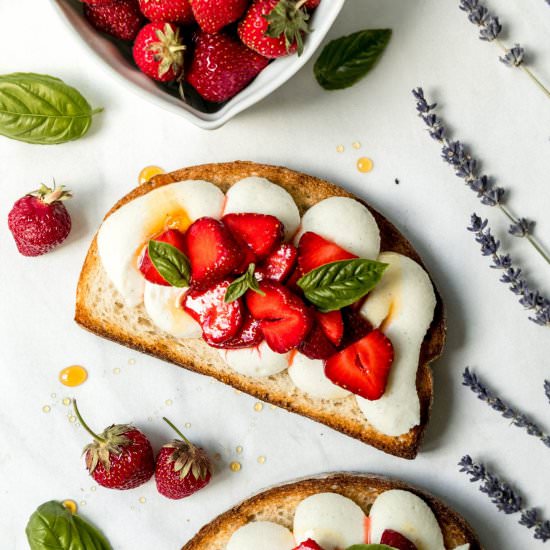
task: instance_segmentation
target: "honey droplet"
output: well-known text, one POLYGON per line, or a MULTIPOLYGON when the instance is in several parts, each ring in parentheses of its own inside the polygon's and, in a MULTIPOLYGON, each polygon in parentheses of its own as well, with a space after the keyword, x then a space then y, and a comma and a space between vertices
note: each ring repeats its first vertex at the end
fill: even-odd
POLYGON ((140 185, 148 182, 152 178, 157 175, 165 173, 163 169, 159 167, 154 165, 150 165, 143 168, 140 172, 138 177, 138 181, 140 185))
POLYGON ((62 404, 65 406, 69 406, 72 402, 72 400, 70 398, 66 397, 64 399, 63 397, 62 404))
POLYGON ((235 461, 230 463, 230 468, 232 472, 239 472, 241 469, 242 468, 241 463, 235 461))
POLYGON ((361 143, 357 141, 356 141, 352 143, 352 147, 357 150, 361 148, 361 143))
POLYGON ((274 405, 270 405, 270 409, 272 410, 276 410, 278 408, 274 405))
POLYGON ((262 411, 264 406, 263 403, 259 402, 256 402, 254 406, 254 410, 257 412, 261 412, 262 411))
POLYGON ((49 413, 51 411, 51 407, 49 405, 45 405, 42 407, 42 411, 45 413, 49 413))
POLYGON ((71 423, 75 423, 77 419, 76 416, 72 415, 71 414, 68 418, 69 422, 71 423))
POLYGON ((191 426, 191 423, 188 422, 184 424, 185 428, 191 428, 192 424, 191 426))
POLYGON ((174 403, 173 402, 171 399, 167 399, 165 402, 165 405, 170 406, 174 403))
POLYGON ((146 498, 142 496, 142 498, 141 496, 138 500, 140 501, 138 502, 142 504, 146 503, 146 498))
POLYGON ((95 492, 97 489, 97 487, 95 486, 91 486, 90 489, 91 492, 95 492))
POLYGON ((266 460, 266 457, 264 456, 260 456, 257 458, 257 462, 260 464, 265 464, 266 460))
POLYGON ((241 454, 243 451, 243 447, 241 446, 237 446, 236 449, 237 454, 241 454))
POLYGON ((358 171, 362 173, 366 173, 370 172, 373 168, 373 161, 370 159, 366 157, 362 157, 358 159, 357 163, 357 167, 358 171))
POLYGON ((336 151, 339 153, 343 153, 345 151, 345 147, 343 145, 339 145, 336 147, 336 151))
POLYGON ((73 500, 69 499, 62 501, 62 505, 73 515, 77 513, 78 508, 77 503, 73 500))
POLYGON ((81 500, 79 504, 81 505, 79 506, 84 506, 88 503, 84 500, 81 500))
POLYGON ((80 385, 84 383, 88 378, 88 374, 85 368, 79 365, 72 365, 61 370, 59 374, 59 381, 64 385, 70 387, 75 387, 80 385))
POLYGON ((131 358, 128 361, 128 365, 135 365, 136 361, 135 359, 131 358))
POLYGON ((121 369, 117 367, 113 369, 113 374, 117 375, 120 374, 121 370, 121 369))

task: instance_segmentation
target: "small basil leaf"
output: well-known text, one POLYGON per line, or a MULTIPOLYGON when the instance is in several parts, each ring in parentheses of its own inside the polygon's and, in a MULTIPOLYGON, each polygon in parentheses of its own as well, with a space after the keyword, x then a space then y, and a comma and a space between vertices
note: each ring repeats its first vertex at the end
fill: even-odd
POLYGON ((9 138, 33 144, 59 144, 80 138, 87 133, 91 125, 93 115, 103 109, 93 109, 79 91, 55 77, 31 73, 13 73, 0 76, 0 134, 9 138))
POLYGON ((265 295, 265 293, 260 290, 258 282, 254 274, 255 264, 250 263, 247 272, 232 282, 227 289, 224 299, 225 303, 230 303, 240 298, 249 290, 256 292, 261 295, 265 295))
POLYGON ((347 548, 346 550, 394 550, 393 548, 384 544, 356 544, 358 545, 353 545, 347 548))
POLYGON ((338 310, 355 302, 367 294, 380 280, 384 271, 388 265, 380 262, 364 259, 353 259, 329 263, 321 266, 311 271, 299 279, 297 284, 304 292, 306 298, 323 312, 338 310))
POLYGON ((26 527, 26 534, 31 550, 113 550, 105 537, 94 527, 81 518, 73 515, 58 501, 50 501, 43 504, 32 514, 26 527))
POLYGON ((326 45, 314 66, 314 74, 319 84, 326 90, 335 90, 350 87, 365 76, 374 66, 384 51, 391 37, 392 29, 376 29, 374 30, 364 30, 333 40, 326 45))
POLYGON ((166 242, 151 240, 148 245, 148 252, 152 263, 162 277, 171 285, 175 287, 184 287, 189 286, 190 272, 190 266, 187 258, 180 250, 166 242))

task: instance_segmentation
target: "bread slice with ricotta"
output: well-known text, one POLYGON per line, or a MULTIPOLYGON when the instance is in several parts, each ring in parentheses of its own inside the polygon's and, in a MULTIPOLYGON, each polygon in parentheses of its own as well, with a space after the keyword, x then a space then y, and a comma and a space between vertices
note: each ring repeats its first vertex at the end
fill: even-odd
MULTIPOLYGON (((297 481, 268 489, 244 501, 216 518, 204 527, 188 542, 183 546, 182 550, 224 550, 232 536, 238 529, 252 522, 272 522, 292 530, 297 507, 307 498, 322 493, 335 493, 348 498, 361 508, 364 514, 368 515, 377 497, 388 491, 407 491, 421 498, 431 510, 440 528, 445 550, 481 550, 481 545, 474 531, 464 519, 440 500, 417 488, 400 481, 378 476, 354 473, 335 473, 297 481)), ((393 509, 392 518, 395 524, 399 515, 401 525, 422 537, 422 526, 418 524, 418 515, 407 517, 406 512, 397 513, 393 509)), ((421 548, 440 548, 439 544, 421 548)), ((420 506, 414 506, 417 511, 420 506)), ((407 535, 406 531, 401 534, 407 535)))
MULTIPOLYGON (((429 417, 433 395, 433 384, 430 363, 442 354, 445 337, 445 321, 443 305, 437 290, 434 318, 421 346, 416 380, 416 384, 420 405, 420 423, 405 434, 397 436, 388 436, 375 429, 367 420, 354 399, 326 400, 312 397, 295 386, 286 371, 266 378, 252 378, 239 373, 229 367, 216 352, 201 339, 178 339, 164 332, 152 323, 143 306, 128 307, 106 274, 99 255, 96 235, 90 247, 83 266, 77 290, 75 320, 83 327, 98 335, 201 374, 210 376, 264 401, 310 418, 390 454, 409 459, 416 456, 429 417)), ((358 198, 332 183, 285 168, 238 161, 229 163, 196 166, 157 176, 132 191, 115 204, 106 217, 131 201, 165 185, 186 180, 204 180, 212 183, 225 192, 238 181, 250 177, 262 177, 284 188, 293 197, 301 215, 318 202, 329 197, 348 197, 356 199, 367 207, 374 217, 380 230, 381 250, 395 252, 409 257, 423 267, 421 259, 407 239, 384 217, 358 198)))

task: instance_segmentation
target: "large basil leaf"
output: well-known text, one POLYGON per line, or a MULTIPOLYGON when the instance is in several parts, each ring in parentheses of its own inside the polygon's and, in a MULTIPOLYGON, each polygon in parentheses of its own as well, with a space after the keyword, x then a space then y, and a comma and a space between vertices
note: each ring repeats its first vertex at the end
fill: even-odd
POLYGON ((73 515, 59 501, 50 501, 41 505, 31 516, 26 528, 26 534, 31 550, 111 550, 111 546, 105 537, 94 527, 78 516, 73 515))
POLYGON ((236 300, 245 294, 249 289, 261 295, 265 295, 265 293, 259 289, 259 285, 254 273, 255 267, 255 263, 250 263, 247 271, 241 276, 233 281, 227 288, 224 298, 224 303, 230 303, 236 300))
POLYGON ((384 271, 388 265, 380 262, 364 259, 352 259, 329 263, 314 269, 299 279, 297 284, 304 292, 306 298, 323 312, 338 310, 355 302, 367 294, 380 280, 384 271))
POLYGON ((150 240, 148 246, 148 250, 149 256, 153 264, 161 276, 171 285, 175 287, 184 287, 189 286, 190 272, 190 266, 187 257, 179 250, 175 247, 165 242, 150 240))
POLYGON ((314 65, 314 73, 319 85, 328 90, 335 90, 350 87, 365 76, 374 66, 384 51, 391 37, 392 29, 373 29, 360 31, 329 42, 325 47, 314 65))
POLYGON ((24 142, 36 144, 58 144, 77 139, 86 134, 90 127, 93 115, 103 109, 93 109, 84 97, 74 88, 55 77, 31 73, 13 73, 0 76, 0 135, 24 142))

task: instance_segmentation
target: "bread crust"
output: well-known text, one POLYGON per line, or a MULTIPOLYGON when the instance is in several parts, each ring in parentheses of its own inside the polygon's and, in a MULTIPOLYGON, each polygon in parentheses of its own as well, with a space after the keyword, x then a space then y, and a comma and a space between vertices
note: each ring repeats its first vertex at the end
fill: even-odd
POLYGON ((273 521, 291 529, 295 508, 302 500, 316 493, 327 492, 338 493, 351 499, 368 514, 370 507, 378 495, 390 489, 400 489, 410 491, 423 499, 430 507, 434 513, 442 530, 446 548, 452 549, 459 545, 469 543, 471 550, 481 550, 481 545, 474 531, 465 519, 437 498, 419 489, 404 482, 380 476, 358 473, 338 472, 300 480, 268 489, 242 502, 216 518, 204 527, 188 542, 183 546, 182 550, 223 550, 232 534, 240 527, 251 521, 273 521))
MULTIPOLYGON (((420 401, 421 423, 407 433, 397 437, 388 436, 374 429, 364 418, 357 408, 340 415, 341 403, 311 398, 295 388, 290 389, 283 373, 264 379, 249 378, 223 366, 223 361, 199 339, 185 343, 159 330, 130 330, 113 315, 99 315, 97 303, 108 284, 98 253, 96 235, 90 247, 82 269, 77 289, 75 318, 76 322, 93 333, 126 346, 196 372, 208 375, 264 401, 310 418, 395 456, 412 459, 416 456, 430 413, 433 396, 433 382, 430 364, 441 355, 445 344, 446 324, 443 303, 434 283, 437 302, 433 321, 422 344, 416 383, 420 401)), ((237 161, 229 163, 200 165, 157 176, 150 181, 134 189, 115 204, 106 217, 128 202, 161 186, 184 180, 205 180, 213 183, 225 192, 237 181, 250 176, 264 177, 286 189, 293 197, 302 215, 309 208, 321 200, 333 196, 351 197, 361 202, 371 211, 380 229, 382 251, 393 251, 406 255, 425 267, 420 257, 406 238, 388 220, 362 200, 341 188, 326 181, 281 167, 237 161)), ((143 310, 140 306, 127 314, 134 317, 135 324, 148 328, 148 322, 143 310)), ((110 292, 117 293, 111 287, 110 292)))

